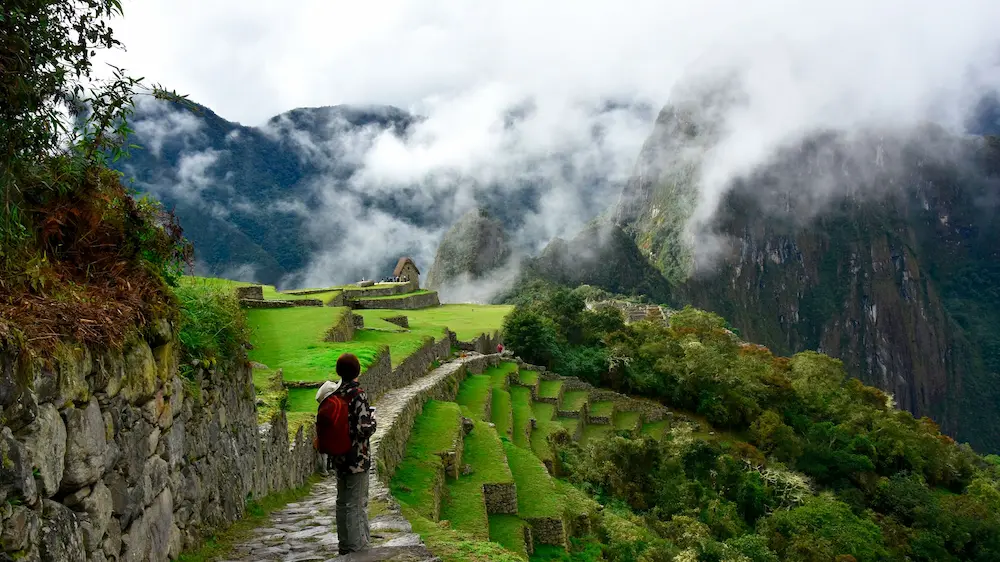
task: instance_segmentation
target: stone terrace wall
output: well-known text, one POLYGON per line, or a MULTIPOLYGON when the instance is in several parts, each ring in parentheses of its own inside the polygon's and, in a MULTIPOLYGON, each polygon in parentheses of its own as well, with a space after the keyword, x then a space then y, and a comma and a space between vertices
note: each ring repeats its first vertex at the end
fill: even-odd
POLYGON ((382 486, 387 487, 397 467, 404 457, 406 444, 409 438, 415 419, 422 411, 424 404, 431 399, 453 401, 457 394, 460 383, 468 373, 482 373, 489 367, 499 363, 497 355, 487 356, 480 355, 453 360, 443 364, 428 375, 403 388, 396 389, 386 394, 379 405, 377 413, 378 428, 372 439, 372 454, 376 468, 376 478, 382 486))
POLYGON ((408 317, 404 315, 398 315, 382 318, 387 322, 394 324, 403 328, 409 328, 408 317))
POLYGON ((360 384, 365 390, 368 395, 370 401, 375 401, 380 396, 392 388, 388 385, 388 381, 392 372, 390 352, 388 347, 383 347, 378 352, 373 362, 361 374, 358 379, 360 384))
POLYGON ((388 296, 398 295, 410 292, 412 288, 410 283, 397 283, 399 284, 381 285, 377 287, 357 288, 349 288, 344 290, 345 297, 349 299, 388 296))
POLYGON ((240 305, 245 308, 279 308, 302 307, 320 307, 324 306, 322 300, 318 299, 279 300, 239 299, 240 305))
POLYGON ((353 315, 349 310, 344 312, 338 322, 325 333, 324 341, 331 342, 344 342, 351 341, 354 336, 355 328, 353 315))
POLYGON ((66 345, 52 363, 20 361, 10 353, 0 353, 0 450, 5 461, 0 469, 0 494, 6 501, 2 514, 1 559, 70 561, 85 560, 165 560, 196 544, 206 532, 242 517, 248 495, 257 497, 303 483, 317 464, 311 445, 311 430, 304 430, 294 446, 289 445, 285 417, 280 414, 269 427, 259 428, 250 366, 244 359, 211 371, 197 369, 190 381, 179 377, 177 345, 171 325, 160 321, 145 339, 137 339, 118 352, 66 345))
POLYGON ((242 299, 264 300, 263 293, 263 287, 258 285, 254 286, 237 287, 236 292, 237 298, 242 299))
POLYGON ((410 295, 389 299, 349 298, 349 305, 354 308, 361 309, 394 309, 409 310, 425 308, 441 305, 436 291, 410 295))
POLYGON ((449 332, 449 336, 452 340, 452 344, 459 349, 465 351, 475 351, 484 355, 495 353, 498 345, 502 343, 502 337, 500 332, 495 332, 491 334, 484 333, 479 336, 470 342, 462 342, 457 339, 457 335, 453 332, 449 332))

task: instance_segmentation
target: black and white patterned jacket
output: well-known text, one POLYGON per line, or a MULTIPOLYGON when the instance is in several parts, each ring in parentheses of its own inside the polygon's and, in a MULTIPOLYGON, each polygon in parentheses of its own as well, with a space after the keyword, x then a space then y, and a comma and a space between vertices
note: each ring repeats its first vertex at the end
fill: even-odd
POLYGON ((369 470, 371 465, 370 438, 376 431, 376 422, 374 414, 369 408, 370 404, 366 393, 361 389, 358 380, 353 380, 340 386, 334 393, 349 398, 349 427, 352 449, 346 454, 333 457, 333 464, 340 473, 361 473, 369 470))

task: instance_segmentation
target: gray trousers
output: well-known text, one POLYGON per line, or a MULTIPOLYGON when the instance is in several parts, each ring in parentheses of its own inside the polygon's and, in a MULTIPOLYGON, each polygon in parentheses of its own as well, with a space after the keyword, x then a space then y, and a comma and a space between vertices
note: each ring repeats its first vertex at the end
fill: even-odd
POLYGON ((368 471, 356 474, 337 471, 337 486, 336 519, 340 553, 359 551, 367 547, 370 542, 370 534, 368 516, 368 503, 369 475, 368 471))

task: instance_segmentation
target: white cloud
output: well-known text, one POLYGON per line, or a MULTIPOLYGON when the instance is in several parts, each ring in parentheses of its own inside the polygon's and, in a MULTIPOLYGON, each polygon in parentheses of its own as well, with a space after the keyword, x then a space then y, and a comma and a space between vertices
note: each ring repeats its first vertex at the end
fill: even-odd
POLYGON ((132 120, 131 125, 136 134, 144 139, 142 149, 150 151, 155 157, 160 157, 164 143, 172 139, 189 137, 199 132, 203 122, 190 112, 174 111, 167 105, 145 96, 135 96, 136 109, 141 112, 142 118, 132 120))
MULTIPOLYGON (((590 109, 600 100, 612 98, 646 102, 659 109, 690 76, 738 69, 746 99, 724 110, 726 127, 701 176, 699 217, 710 214, 733 177, 752 171, 783 145, 818 127, 851 130, 874 125, 899 130, 930 117, 955 127, 980 91, 998 85, 996 23, 1000 18, 1000 3, 993 0, 816 0, 699 0, 567 0, 533 1, 389 0, 374 3, 308 0, 289 5, 258 0, 151 0, 125 5, 126 19, 115 28, 130 51, 111 55, 108 60, 189 95, 227 118, 254 125, 294 107, 358 103, 392 104, 427 117, 406 139, 368 133, 343 146, 322 146, 322 139, 289 132, 307 157, 323 159, 337 151, 364 164, 364 170, 347 185, 327 179, 316 185, 328 198, 323 211, 359 212, 354 198, 332 195, 345 189, 374 194, 398 194, 401 185, 420 186, 413 203, 439 202, 441 215, 455 218, 473 204, 473 192, 496 181, 509 185, 542 177, 550 185, 536 211, 527 211, 520 238, 534 246, 556 235, 564 236, 617 199, 617 182, 627 176, 651 125, 635 112, 619 111, 595 116, 590 109), (532 101, 528 114, 515 128, 505 127, 506 111, 527 99, 532 101), (569 175, 546 158, 553 153, 567 154, 573 165, 569 175), (591 138, 594 125, 607 127, 601 143, 591 138), (587 189, 580 188, 590 176, 600 179, 587 189)), ((345 236, 359 244, 358 255, 392 252, 390 241, 409 237, 432 248, 441 232, 418 230, 377 214, 361 217, 345 236)), ((335 271, 333 264, 319 260, 316 271, 335 271)))

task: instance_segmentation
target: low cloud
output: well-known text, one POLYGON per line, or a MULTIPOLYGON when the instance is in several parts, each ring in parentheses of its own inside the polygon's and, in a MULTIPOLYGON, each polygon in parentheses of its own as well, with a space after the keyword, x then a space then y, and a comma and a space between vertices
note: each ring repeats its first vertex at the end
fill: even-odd
MULTIPOLYGON (((702 156, 690 233, 700 235, 736 179, 750 175, 808 135, 825 129, 856 136, 867 130, 905 136, 927 119, 958 132, 971 106, 998 85, 996 23, 1000 18, 1000 4, 992 0, 832 0, 803 3, 795 0, 673 2, 638 0, 625 4, 608 0, 467 3, 456 0, 340 5, 308 0, 289 10, 262 1, 196 3, 192 0, 154 0, 128 9, 121 36, 130 51, 120 63, 190 95, 231 119, 257 124, 290 108, 352 103, 388 103, 426 118, 403 131, 384 132, 368 127, 348 137, 328 135, 284 118, 263 127, 285 137, 303 159, 324 165, 324 174, 310 183, 316 201, 308 204, 310 232, 322 249, 302 276, 314 284, 344 280, 365 266, 410 251, 428 269, 440 234, 462 213, 485 199, 510 212, 515 245, 534 252, 555 236, 567 237, 614 203, 653 125, 649 109, 684 100, 689 85, 729 76, 736 84, 735 96, 708 101, 719 127, 710 151, 702 156), (405 212, 433 209, 433 220, 420 222, 371 209, 370 202, 391 199, 405 212), (351 174, 336 164, 345 162, 358 165, 351 174), (608 100, 625 100, 610 110, 608 100)), ((797 180, 794 188, 808 191, 818 207, 841 181, 830 174, 797 180)), ((874 150, 857 162, 879 161, 874 150)), ((880 161, 892 163, 891 150, 880 161)), ((710 240, 695 249, 713 248, 710 240)))

